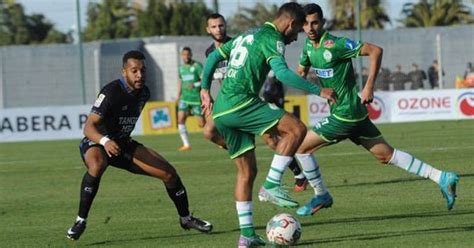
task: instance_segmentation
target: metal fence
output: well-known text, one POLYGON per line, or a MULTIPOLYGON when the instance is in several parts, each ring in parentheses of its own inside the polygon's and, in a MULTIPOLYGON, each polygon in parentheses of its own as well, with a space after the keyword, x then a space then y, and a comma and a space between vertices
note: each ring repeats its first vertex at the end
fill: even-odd
MULTIPOLYGON (((205 62, 204 50, 211 44, 210 37, 153 37, 137 40, 120 40, 112 42, 96 42, 84 44, 85 93, 80 79, 79 52, 78 46, 73 44, 63 45, 22 46, 0 47, 0 108, 10 108, 36 106, 84 105, 83 98, 85 94, 85 104, 92 103, 101 87, 120 76, 121 58, 126 51, 136 49, 144 51, 147 56, 148 73, 147 81, 152 93, 152 100, 171 100, 176 99, 177 67, 180 62, 179 49, 187 45, 193 49, 194 59, 205 62)), ((420 64, 420 69, 427 70, 432 61, 440 55, 444 73, 444 88, 453 88, 456 76, 463 76, 467 62, 474 62, 474 26, 432 28, 424 29, 418 28, 362 32, 362 40, 379 45, 385 49, 382 66, 393 70, 398 63, 402 66, 402 71, 408 73, 411 63, 420 64), (437 55, 437 44, 441 45, 437 55), (438 35, 441 42, 435 41, 438 35)), ((286 57, 289 66, 295 70, 305 35, 301 33, 298 41, 286 48, 286 57)), ((333 32, 334 35, 357 39, 355 31, 333 32)), ((301 94, 298 90, 288 89, 288 94, 301 94)), ((368 58, 363 58, 364 67, 369 65, 368 58)))

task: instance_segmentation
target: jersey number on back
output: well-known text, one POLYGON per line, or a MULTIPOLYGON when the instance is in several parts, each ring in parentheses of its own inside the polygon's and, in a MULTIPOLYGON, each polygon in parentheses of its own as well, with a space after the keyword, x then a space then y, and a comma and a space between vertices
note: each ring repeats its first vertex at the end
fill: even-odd
POLYGON ((230 55, 229 65, 230 65, 235 68, 240 68, 244 63, 247 58, 248 54, 248 49, 243 45, 248 44, 252 44, 254 39, 253 35, 248 35, 246 36, 240 36, 233 41, 233 48, 230 55))

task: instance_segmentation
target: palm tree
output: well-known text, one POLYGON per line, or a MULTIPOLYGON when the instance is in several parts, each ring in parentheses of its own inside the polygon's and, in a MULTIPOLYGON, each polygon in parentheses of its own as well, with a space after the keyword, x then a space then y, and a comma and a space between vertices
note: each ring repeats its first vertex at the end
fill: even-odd
POLYGON ((420 2, 415 4, 411 3, 408 3, 403 6, 402 13, 406 18, 398 20, 406 27, 421 27, 444 26, 459 24, 467 24, 474 23, 474 19, 470 12, 470 9, 459 0, 420 0, 420 2))
MULTIPOLYGON (((335 0, 330 2, 330 6, 332 10, 333 15, 332 19, 328 23, 328 29, 336 29, 340 30, 355 29, 357 25, 355 21, 355 8, 356 0, 349 1, 345 0, 335 0)), ((383 29, 386 23, 390 23, 390 19, 386 13, 383 7, 383 0, 361 0, 361 14, 360 12, 361 27, 367 29, 383 29)))
POLYGON ((254 7, 248 8, 243 8, 238 11, 238 13, 233 16, 229 21, 229 31, 232 33, 236 33, 245 31, 250 28, 259 26, 263 24, 267 21, 271 21, 274 17, 278 11, 278 7, 274 4, 267 9, 263 3, 257 2, 254 7))

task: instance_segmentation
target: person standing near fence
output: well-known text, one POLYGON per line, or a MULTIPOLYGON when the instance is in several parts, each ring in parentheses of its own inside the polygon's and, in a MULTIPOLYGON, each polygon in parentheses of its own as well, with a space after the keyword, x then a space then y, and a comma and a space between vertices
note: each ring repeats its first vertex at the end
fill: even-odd
POLYGON ((408 74, 408 78, 410 79, 411 83, 411 89, 414 90, 418 89, 422 89, 424 88, 423 81, 427 79, 426 73, 422 70, 421 71, 416 63, 413 63, 412 66, 412 72, 411 70, 408 74))

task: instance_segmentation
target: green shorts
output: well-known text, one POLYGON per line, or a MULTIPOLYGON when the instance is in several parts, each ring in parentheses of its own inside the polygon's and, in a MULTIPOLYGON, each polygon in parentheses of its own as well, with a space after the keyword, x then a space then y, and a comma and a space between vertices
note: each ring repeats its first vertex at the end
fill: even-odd
POLYGON ((241 155, 246 152, 255 148, 255 135, 262 135, 269 129, 276 125, 286 112, 283 109, 279 108, 275 105, 258 100, 259 101, 253 101, 245 107, 230 113, 216 117, 214 120, 215 125, 220 134, 224 137, 231 160, 241 155))
POLYGON ((183 101, 180 101, 178 107, 178 111, 188 112, 192 115, 197 116, 202 116, 202 109, 200 104, 193 104, 187 103, 183 101))
POLYGON ((365 140, 376 139, 382 137, 381 133, 368 117, 363 120, 355 122, 348 122, 340 120, 331 115, 318 123, 312 128, 320 137, 326 141, 331 144, 336 143, 348 138, 355 144, 359 145, 361 140, 365 140))

